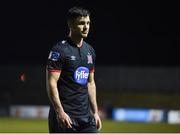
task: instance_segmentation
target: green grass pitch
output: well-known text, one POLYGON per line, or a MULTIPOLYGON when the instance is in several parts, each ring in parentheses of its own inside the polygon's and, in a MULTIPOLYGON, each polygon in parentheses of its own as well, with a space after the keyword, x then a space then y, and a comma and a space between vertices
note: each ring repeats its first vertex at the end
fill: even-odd
MULTIPOLYGON (((169 133, 180 132, 180 125, 171 125, 164 123, 130 123, 120 122, 116 122, 109 120, 103 120, 102 122, 103 126, 100 132, 111 133, 125 133, 129 132, 130 133, 132 132, 137 133, 141 132, 144 133, 153 133, 151 132, 158 133, 169 133)), ((10 132, 19 133, 47 133, 48 131, 48 129, 47 120, 43 119, 27 119, 9 118, 0 118, 0 133, 12 133, 10 132)))

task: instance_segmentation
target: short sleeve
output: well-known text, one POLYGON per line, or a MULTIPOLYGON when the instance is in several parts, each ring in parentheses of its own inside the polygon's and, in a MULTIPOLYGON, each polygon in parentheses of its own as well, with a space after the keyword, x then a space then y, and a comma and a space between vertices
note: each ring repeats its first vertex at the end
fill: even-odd
POLYGON ((49 55, 47 61, 47 70, 51 72, 60 72, 62 69, 63 65, 63 61, 62 52, 59 46, 60 45, 57 45, 53 47, 49 53, 49 55))
POLYGON ((95 64, 96 56, 95 50, 91 47, 91 49, 93 60, 94 65, 95 64))
POLYGON ((95 67, 96 55, 95 51, 91 45, 90 47, 90 51, 92 55, 93 64, 91 70, 89 71, 94 72, 95 71, 95 67))

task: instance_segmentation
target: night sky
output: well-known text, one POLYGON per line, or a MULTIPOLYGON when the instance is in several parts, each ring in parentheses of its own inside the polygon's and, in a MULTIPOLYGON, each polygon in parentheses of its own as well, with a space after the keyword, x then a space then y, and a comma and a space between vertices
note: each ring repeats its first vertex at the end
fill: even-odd
POLYGON ((180 25, 179 16, 180 10, 178 2, 168 1, 169 2, 161 1, 136 1, 134 0, 130 1, 126 0, 122 1, 114 1, 70 0, 16 0, 0 1, 1 23, 1 54, 0 52, 1 65, 45 65, 48 54, 51 48, 56 42, 64 39, 68 33, 65 17, 68 9, 73 6, 82 6, 89 9, 91 13, 91 30, 89 36, 86 40, 88 42, 95 48, 97 57, 96 62, 97 65, 111 65, 134 66, 180 66, 179 54, 180 34, 180 25))

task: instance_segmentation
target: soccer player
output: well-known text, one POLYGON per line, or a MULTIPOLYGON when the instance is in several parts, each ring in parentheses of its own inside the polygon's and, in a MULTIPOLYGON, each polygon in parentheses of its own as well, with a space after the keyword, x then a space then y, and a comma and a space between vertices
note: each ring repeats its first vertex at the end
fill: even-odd
POLYGON ((50 108, 48 120, 49 128, 49 133, 56 133, 61 132, 66 133, 71 132, 96 133, 101 127, 101 122, 100 118, 98 114, 98 108, 96 98, 96 87, 94 79, 95 61, 95 53, 93 48, 87 43, 83 40, 88 36, 90 25, 90 14, 88 10, 78 7, 74 7, 68 10, 67 21, 68 26, 70 31, 68 37, 64 40, 55 44, 49 54, 47 65, 46 79, 47 83, 47 91, 50 101, 50 108))

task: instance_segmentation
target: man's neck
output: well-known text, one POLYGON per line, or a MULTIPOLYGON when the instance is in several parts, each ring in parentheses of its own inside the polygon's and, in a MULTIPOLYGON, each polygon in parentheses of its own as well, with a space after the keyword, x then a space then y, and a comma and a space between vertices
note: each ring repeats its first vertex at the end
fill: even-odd
POLYGON ((69 36, 69 37, 73 43, 77 45, 77 47, 81 47, 83 43, 83 38, 81 37, 69 36))

